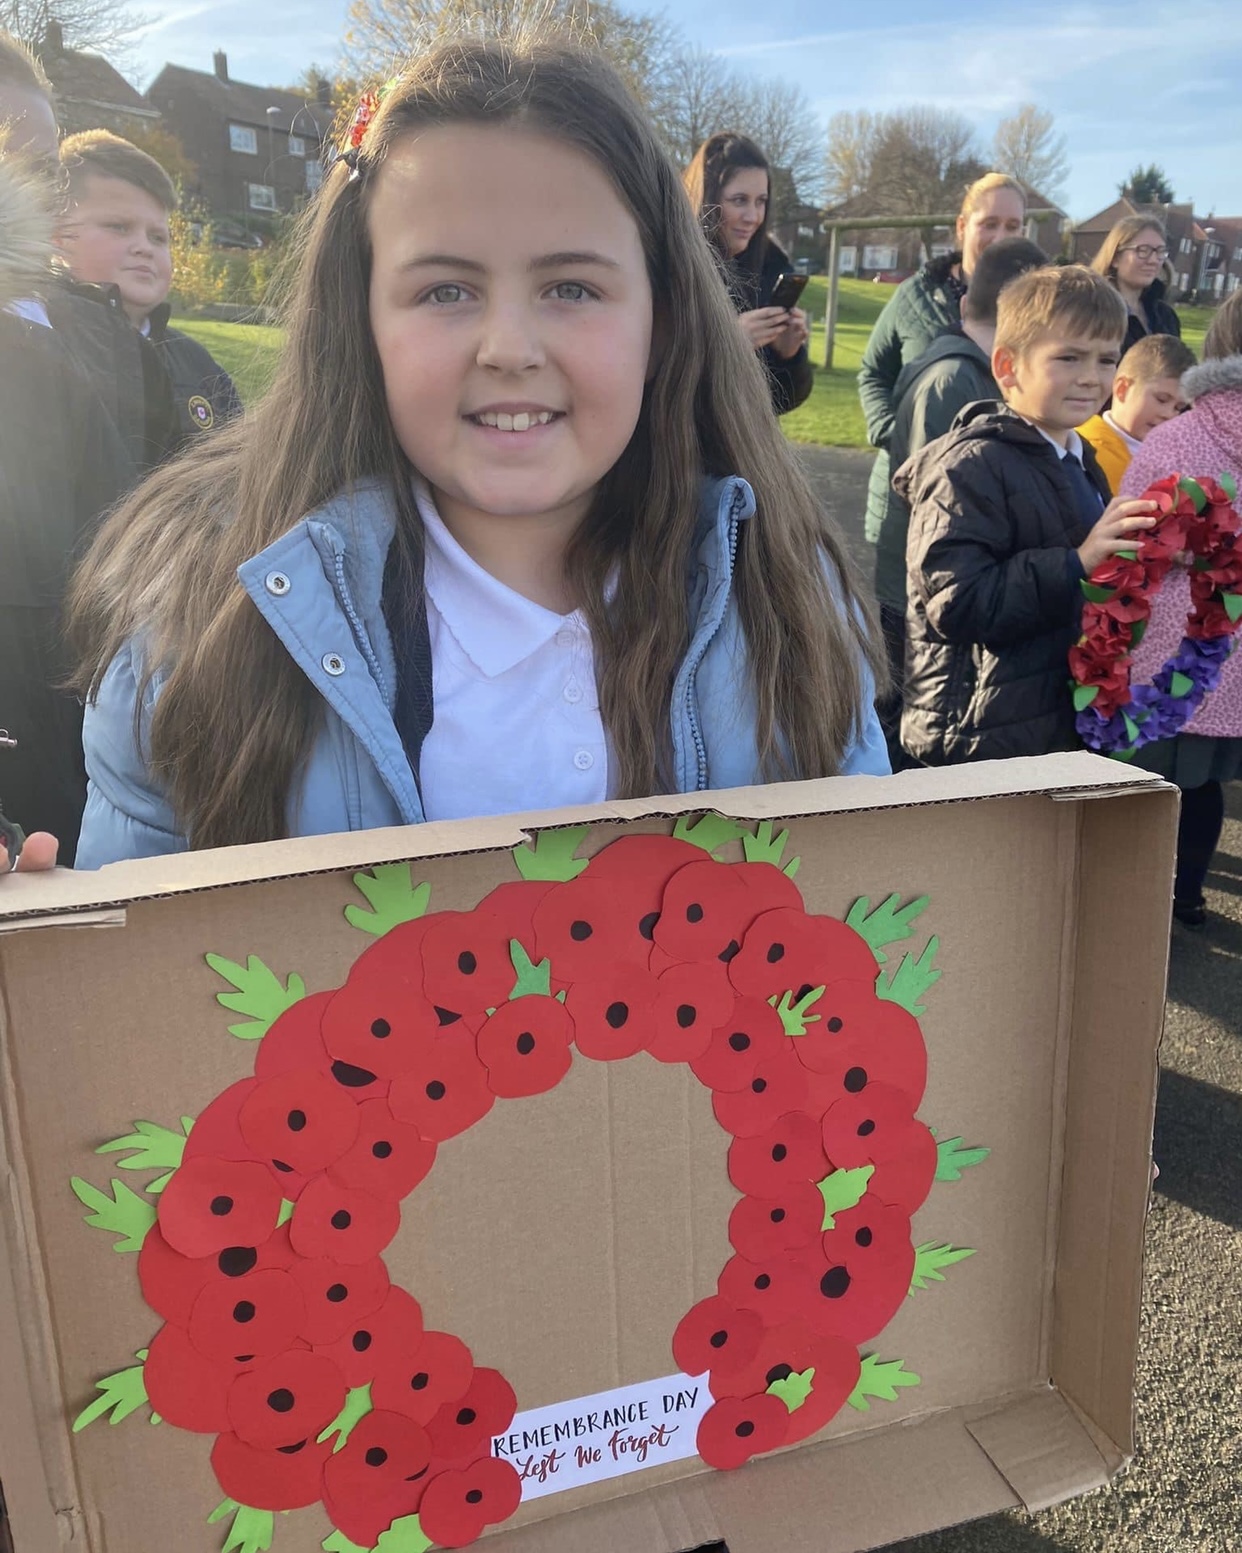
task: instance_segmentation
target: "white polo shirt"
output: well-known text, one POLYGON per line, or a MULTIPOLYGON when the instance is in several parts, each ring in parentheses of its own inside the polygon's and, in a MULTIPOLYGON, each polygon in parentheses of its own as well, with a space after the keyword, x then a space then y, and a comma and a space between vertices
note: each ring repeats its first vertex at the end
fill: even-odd
POLYGON ((433 677, 434 721, 421 752, 419 779, 425 815, 430 820, 487 815, 602 801, 608 796, 608 755, 595 681, 590 631, 581 611, 562 616, 520 595, 482 569, 449 533, 424 487, 415 491, 427 541, 424 574, 433 677))

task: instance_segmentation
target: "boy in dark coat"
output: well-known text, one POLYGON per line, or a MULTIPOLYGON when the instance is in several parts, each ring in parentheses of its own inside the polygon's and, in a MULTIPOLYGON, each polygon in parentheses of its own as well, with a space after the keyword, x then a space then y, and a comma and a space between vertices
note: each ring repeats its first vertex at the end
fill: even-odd
POLYGON ((1000 296, 992 371, 1006 402, 969 405, 949 434, 926 447, 897 473, 896 487, 910 505, 905 705, 901 725, 902 745, 915 760, 932 765, 1044 753, 1076 747, 1066 654, 1079 633, 1083 577, 1153 523, 1154 502, 1112 500, 1093 454, 1073 429, 1101 407, 1110 394, 1126 325, 1124 304, 1106 280, 1081 266, 1032 270, 1011 283, 1000 296))
POLYGON ((68 137, 61 145, 61 159, 68 181, 68 204, 56 236, 74 281, 108 289, 138 334, 150 341, 169 381, 176 418, 175 443, 200 434, 241 412, 241 403, 229 375, 198 342, 167 326, 170 311, 166 299, 172 283, 171 242, 168 217, 178 204, 178 193, 164 169, 142 150, 104 129, 68 137))

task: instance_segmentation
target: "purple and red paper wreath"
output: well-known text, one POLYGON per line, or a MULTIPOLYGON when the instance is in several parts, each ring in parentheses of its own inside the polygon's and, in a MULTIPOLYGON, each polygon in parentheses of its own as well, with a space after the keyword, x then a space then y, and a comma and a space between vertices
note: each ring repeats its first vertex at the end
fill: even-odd
POLYGON ((211 1518, 234 1517, 228 1547, 256 1553, 270 1545, 275 1514, 321 1502, 335 1529, 322 1546, 331 1553, 409 1553, 468 1544, 518 1509, 523 1487, 513 1464, 492 1454, 518 1409, 512 1386, 453 1333, 429 1329, 417 1299, 391 1282, 382 1256, 399 1229, 402 1201, 432 1171, 437 1152, 503 1102, 554 1089, 575 1060, 620 1061, 644 1052, 662 1064, 686 1064, 711 1094, 738 1200, 727 1225, 732 1254, 713 1293, 689 1310, 670 1338, 681 1371, 706 1378, 713 1404, 698 1424, 697 1450, 706 1464, 725 1470, 818 1433, 847 1403, 859 1409, 918 1381, 902 1364, 859 1351, 883 1330, 909 1294, 973 1251, 911 1238, 911 1220, 936 1180, 955 1180, 989 1151, 937 1139, 917 1115, 928 1077, 920 1001, 935 980, 936 939, 885 973, 886 946, 907 939, 926 900, 857 901, 844 922, 808 912, 769 822, 752 834, 711 814, 668 835, 625 835, 586 860, 574 856, 586 830, 549 831, 515 853, 522 879, 496 888, 472 911, 427 913, 429 887, 412 885, 407 864, 384 865, 354 879, 373 909, 346 908, 347 920, 376 937, 338 988, 307 995, 301 978, 207 956, 234 988, 218 1001, 246 1017, 231 1033, 258 1042, 252 1075, 233 1084, 179 1132, 143 1122, 99 1152, 131 1152, 123 1167, 163 1169, 141 1197, 116 1180, 113 1198, 75 1177, 90 1223, 122 1233, 117 1250, 136 1250, 143 1298, 164 1323, 135 1366, 105 1378, 74 1430, 105 1414, 115 1423, 145 1403, 169 1425, 215 1437, 210 1461, 226 1499, 211 1518), (745 861, 723 863, 712 853, 740 838, 745 861))
POLYGON ((1141 534, 1133 549, 1121 551, 1095 569, 1081 585, 1085 598, 1080 639, 1068 654, 1077 731, 1086 746, 1126 761, 1147 744, 1179 734, 1217 684, 1242 620, 1242 520, 1235 509, 1237 486, 1227 473, 1217 481, 1172 475, 1153 484, 1141 497, 1156 502, 1161 514, 1155 527, 1141 534), (1131 685, 1132 653, 1145 632, 1156 592, 1174 567, 1189 562, 1191 605, 1182 642, 1147 685, 1131 685))

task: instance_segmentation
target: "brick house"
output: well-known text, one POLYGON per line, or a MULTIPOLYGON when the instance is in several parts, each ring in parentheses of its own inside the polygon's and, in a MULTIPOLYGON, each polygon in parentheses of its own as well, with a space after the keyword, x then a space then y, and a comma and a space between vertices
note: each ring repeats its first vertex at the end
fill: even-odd
POLYGON ((47 26, 43 42, 36 52, 53 88, 58 121, 65 135, 92 129, 107 129, 126 138, 140 138, 159 123, 160 112, 105 59, 98 55, 65 48, 60 24, 52 20, 47 26))
POLYGON ((213 72, 201 72, 170 64, 163 68, 148 90, 147 97, 198 169, 197 184, 186 192, 202 200, 215 215, 271 215, 294 210, 319 186, 322 171, 321 150, 335 119, 326 82, 316 100, 292 91, 239 82, 230 78, 226 53, 215 52, 213 72))

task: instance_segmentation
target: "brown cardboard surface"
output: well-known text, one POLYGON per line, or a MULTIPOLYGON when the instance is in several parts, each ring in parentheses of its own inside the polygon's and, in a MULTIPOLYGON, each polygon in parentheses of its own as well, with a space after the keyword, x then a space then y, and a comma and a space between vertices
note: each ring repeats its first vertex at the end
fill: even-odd
MULTIPOLYGON (((613 838, 622 812, 645 829, 668 829, 651 816, 700 809, 791 818, 807 909, 842 916, 857 895, 932 895, 918 937, 939 933, 941 972, 922 1021, 932 1072, 921 1115, 942 1134, 993 1146, 987 1165, 936 1189, 914 1222, 915 1238, 976 1247, 978 1253, 906 1304, 872 1348, 923 1376, 899 1401, 837 1418, 818 1442, 722 1475, 693 1459, 534 1501, 492 1539, 498 1551, 669 1553, 724 1534, 732 1552, 847 1553, 1040 1495, 1075 1493, 1130 1454, 1130 1398, 1177 795, 1155 779, 1088 756, 1068 756, 901 779, 813 784, 600 808, 583 853, 613 838), (1126 955, 1114 958, 1117 901, 1126 900, 1126 955)), ((0 1366, 17 1405, 0 1408, 0 1475, 9 1483, 19 1553, 49 1553, 61 1545, 49 1506, 75 1522, 86 1553, 213 1549, 221 1540, 201 1522, 221 1496, 207 1465, 207 1440, 141 1421, 66 1432, 99 1375, 124 1366, 159 1326, 138 1292, 134 1257, 113 1255, 67 1187, 69 1174, 134 1179, 91 1152, 134 1119, 192 1115, 251 1067, 254 1050, 228 1036, 205 951, 303 974, 310 992, 339 984, 365 941, 342 918, 356 868, 416 853, 436 909, 467 909, 514 870, 504 848, 563 814, 338 837, 130 864, 88 875, 6 880, 0 905, 16 929, 0 939, 0 1047, 4 1062, 0 1366), (80 912, 95 932, 38 924, 80 912)), ((709 1096, 688 1073, 641 1056, 618 1065, 577 1061, 564 1083, 536 1099, 498 1104, 484 1122, 442 1147, 432 1174, 405 1203, 401 1233, 385 1254, 392 1276, 418 1296, 429 1324, 455 1331, 514 1384, 523 1410, 672 1372, 670 1334, 689 1304, 715 1290, 734 1196, 709 1096)), ((318 1511, 299 1511, 280 1545, 313 1549, 327 1527, 318 1511)))

